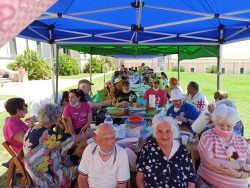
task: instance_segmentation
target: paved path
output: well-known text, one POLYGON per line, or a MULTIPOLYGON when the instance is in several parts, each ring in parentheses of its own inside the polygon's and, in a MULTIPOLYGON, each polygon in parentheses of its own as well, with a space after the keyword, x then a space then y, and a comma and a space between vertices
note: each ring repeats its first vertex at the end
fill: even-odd
MULTIPOLYGON (((12 82, 4 84, 4 86, 0 88, 0 95, 8 95, 20 97, 24 98, 26 102, 27 102, 40 98, 46 98, 51 96, 52 92, 52 81, 50 80, 32 80, 34 81, 20 82, 12 82)), ((67 88, 72 86, 76 86, 79 80, 80 79, 59 79, 59 91, 67 88)), ((5 101, 1 100, 3 101, 0 101, 0 112, 1 112, 5 111, 4 106, 5 101)), ((103 74, 92 75, 92 79, 97 79, 95 78, 103 77, 103 74)), ((89 77, 85 77, 85 79, 89 79, 89 77)), ((110 72, 106 74, 111 74, 111 72, 110 72)))

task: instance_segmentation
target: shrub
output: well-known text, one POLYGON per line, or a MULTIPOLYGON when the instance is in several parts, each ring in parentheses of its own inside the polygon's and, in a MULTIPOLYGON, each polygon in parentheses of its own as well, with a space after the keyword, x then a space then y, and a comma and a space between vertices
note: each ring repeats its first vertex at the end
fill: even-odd
POLYGON ((208 73, 217 73, 217 67, 218 66, 214 65, 212 66, 205 71, 208 73))
POLYGON ((25 70, 30 80, 43 79, 46 77, 50 77, 51 75, 50 67, 47 61, 43 58, 39 52, 33 51, 29 49, 28 49, 26 50, 25 50, 23 55, 18 55, 15 60, 15 62, 8 64, 8 68, 14 71, 16 71, 19 69, 17 68, 23 67, 25 70))
MULTIPOLYGON (((171 69, 171 71, 176 72, 178 72, 178 66, 173 66, 171 69)), ((180 72, 185 72, 185 67, 184 66, 180 66, 180 72)))
MULTIPOLYGON (((93 57, 92 60, 92 73, 103 73, 104 70, 107 71, 114 69, 114 66, 116 66, 112 63, 111 58, 105 57, 101 57, 100 59, 96 57, 93 57), (106 62, 106 63, 104 66, 104 62, 106 62), (105 66, 105 68, 103 67, 105 66)), ((89 59, 89 61, 85 66, 83 70, 84 73, 89 73, 90 71, 90 60, 92 59, 89 59)))
POLYGON ((58 61, 59 66, 58 67, 59 75, 62 76, 76 75, 80 73, 80 70, 78 62, 68 55, 66 54, 60 54, 58 58, 59 63, 58 61))

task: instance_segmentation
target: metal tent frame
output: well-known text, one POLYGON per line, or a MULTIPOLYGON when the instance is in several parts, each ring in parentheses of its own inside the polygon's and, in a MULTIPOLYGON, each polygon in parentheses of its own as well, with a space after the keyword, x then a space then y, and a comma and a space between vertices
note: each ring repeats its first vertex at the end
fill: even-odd
POLYGON ((183 0, 170 1, 140 0, 126 0, 118 1, 112 0, 108 1, 98 0, 88 0, 84 1, 78 0, 59 0, 55 4, 35 21, 19 34, 20 37, 26 38, 57 45, 62 44, 101 45, 215 45, 219 47, 217 82, 217 89, 221 89, 221 74, 222 48, 223 44, 245 40, 250 38, 249 24, 250 22, 250 9, 245 9, 250 6, 250 0, 244 0, 240 1, 234 0, 230 1, 222 0, 201 1, 191 0, 187 3, 183 0), (151 16, 154 16, 151 22, 151 16))

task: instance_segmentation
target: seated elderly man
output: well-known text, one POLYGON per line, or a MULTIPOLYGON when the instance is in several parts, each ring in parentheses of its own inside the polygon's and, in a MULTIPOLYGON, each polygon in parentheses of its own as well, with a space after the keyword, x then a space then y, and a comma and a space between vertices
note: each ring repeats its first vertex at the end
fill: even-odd
POLYGON ((130 85, 129 81, 125 80, 123 81, 122 82, 122 90, 117 92, 115 95, 115 96, 112 102, 112 105, 116 107, 128 107, 130 101, 129 100, 130 96, 134 96, 136 100, 137 96, 136 93, 134 91, 130 90, 130 85))
POLYGON ((151 95, 155 95, 155 107, 162 107, 166 105, 167 101, 167 96, 165 90, 159 88, 160 81, 157 79, 156 78, 153 82, 153 87, 147 90, 144 95, 144 99, 147 100, 147 105, 149 108, 149 96, 151 95))
POLYGON ((178 127, 176 123, 172 117, 160 117, 162 116, 153 118, 153 134, 154 138, 150 138, 143 147, 137 160, 137 174, 136 179, 137 187, 140 188, 154 187, 155 188, 163 187, 186 188, 194 188, 195 174, 192 165, 192 161, 189 153, 184 145, 180 145, 179 141, 175 140, 179 135, 179 131, 178 127))
POLYGON ((191 125, 195 119, 196 120, 199 115, 199 112, 195 106, 191 104, 184 102, 184 96, 182 92, 178 89, 176 88, 172 90, 171 91, 171 95, 170 102, 171 100, 173 105, 168 109, 167 114, 169 116, 171 116, 176 119, 179 126, 181 126, 181 129, 185 130, 189 130, 192 131, 191 126, 191 125))
POLYGON ((128 157, 126 151, 122 148, 115 144, 115 134, 114 130, 112 126, 108 124, 100 124, 97 129, 96 134, 94 138, 95 139, 95 143, 90 144, 84 151, 79 167, 78 186, 80 188, 115 188, 127 188, 130 177, 128 157))
POLYGON ((200 112, 204 110, 207 110, 208 104, 207 98, 199 91, 199 84, 196 82, 190 81, 192 82, 189 82, 187 89, 188 93, 187 91, 187 96, 185 101, 189 103, 194 104, 200 112))

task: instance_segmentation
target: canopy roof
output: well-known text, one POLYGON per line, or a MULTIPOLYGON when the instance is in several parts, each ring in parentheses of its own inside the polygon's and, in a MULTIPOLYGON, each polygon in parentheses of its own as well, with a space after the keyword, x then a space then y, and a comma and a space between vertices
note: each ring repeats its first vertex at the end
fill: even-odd
POLYGON ((59 44, 104 45, 141 45, 145 46, 154 45, 217 45, 221 43, 226 43, 243 40, 249 38, 250 34, 249 26, 250 20, 250 0, 198 0, 134 0, 58 0, 52 7, 24 30, 18 36, 39 41, 59 44))
POLYGON ((217 46, 166 46, 160 45, 160 46, 138 45, 126 45, 122 46, 118 45, 83 45, 60 45, 60 47, 66 48, 90 54, 97 54, 107 56, 111 56, 121 58, 137 58, 135 57, 142 58, 149 58, 156 57, 160 55, 165 55, 178 54, 179 56, 179 60, 199 58, 202 57, 215 57, 218 55, 218 51, 217 46))

